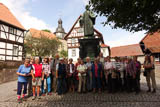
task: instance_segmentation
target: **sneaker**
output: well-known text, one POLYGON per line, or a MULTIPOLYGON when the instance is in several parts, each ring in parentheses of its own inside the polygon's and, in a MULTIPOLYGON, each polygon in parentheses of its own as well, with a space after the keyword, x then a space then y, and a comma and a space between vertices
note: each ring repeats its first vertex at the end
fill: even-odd
POLYGON ((47 94, 42 94, 42 96, 45 96, 47 94))
POLYGON ((49 91, 48 95, 52 95, 51 91, 50 93, 49 91))
POLYGON ((36 96, 34 96, 33 95, 32 100, 35 100, 36 98, 36 96))
POLYGON ((22 98, 23 101, 27 101, 27 98, 25 97, 22 98))
POLYGON ((21 99, 17 99, 18 104, 19 103, 22 103, 22 100, 21 99))

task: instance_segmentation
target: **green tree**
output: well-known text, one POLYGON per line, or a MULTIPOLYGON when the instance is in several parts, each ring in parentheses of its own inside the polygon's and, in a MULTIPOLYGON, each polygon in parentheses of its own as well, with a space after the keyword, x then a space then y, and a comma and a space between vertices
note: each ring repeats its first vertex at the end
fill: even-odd
POLYGON ((148 32, 153 32, 158 30, 159 28, 160 30, 160 0, 90 0, 90 5, 92 8, 92 10, 101 16, 105 16, 106 17, 106 21, 102 24, 112 26, 113 29, 120 28, 125 29, 128 31, 135 31, 133 32, 145 30, 148 32))
POLYGON ((48 32, 50 33, 52 32, 48 29, 43 29, 42 31, 48 32))
POLYGON ((24 47, 26 54, 31 54, 33 56, 48 56, 52 55, 53 56, 58 52, 58 48, 61 43, 57 39, 51 38, 49 38, 41 34, 42 35, 38 38, 34 38, 36 37, 29 35, 31 36, 27 36, 25 39, 25 42, 24 47))
POLYGON ((68 52, 64 50, 60 51, 60 56, 63 57, 67 58, 68 56, 68 52))

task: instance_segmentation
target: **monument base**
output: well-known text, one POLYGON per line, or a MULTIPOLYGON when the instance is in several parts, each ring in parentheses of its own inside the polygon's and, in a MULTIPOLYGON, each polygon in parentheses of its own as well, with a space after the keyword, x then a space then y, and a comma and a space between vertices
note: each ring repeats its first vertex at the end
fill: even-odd
POLYGON ((83 59, 87 57, 90 57, 92 61, 93 61, 96 56, 97 58, 100 52, 100 44, 99 43, 100 39, 98 38, 82 38, 84 39, 80 39, 78 40, 80 44, 80 49, 79 47, 80 51, 79 54, 81 59, 83 59))

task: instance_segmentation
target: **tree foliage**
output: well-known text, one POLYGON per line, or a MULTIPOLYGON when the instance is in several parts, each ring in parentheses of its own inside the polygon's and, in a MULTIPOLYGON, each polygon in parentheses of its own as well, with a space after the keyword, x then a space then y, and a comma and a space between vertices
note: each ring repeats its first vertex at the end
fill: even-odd
POLYGON ((102 24, 113 26, 111 27, 115 29, 118 28, 126 29, 128 31, 135 31, 133 32, 145 30, 149 32, 153 32, 158 30, 159 28, 160 30, 160 0, 90 0, 90 5, 93 9, 93 11, 94 11, 101 16, 105 16, 106 17, 106 21, 102 24))
POLYGON ((48 29, 43 29, 42 31, 48 32, 50 33, 52 32, 48 29))
POLYGON ((58 48, 61 43, 56 39, 48 38, 45 36, 41 34, 41 37, 37 38, 36 39, 33 35, 32 37, 31 35, 26 37, 25 40, 24 48, 26 53, 29 54, 31 54, 33 56, 48 56, 52 55, 53 56, 58 52, 58 48))
POLYGON ((60 56, 63 57, 67 58, 68 56, 68 52, 64 50, 61 50, 60 52, 60 56))

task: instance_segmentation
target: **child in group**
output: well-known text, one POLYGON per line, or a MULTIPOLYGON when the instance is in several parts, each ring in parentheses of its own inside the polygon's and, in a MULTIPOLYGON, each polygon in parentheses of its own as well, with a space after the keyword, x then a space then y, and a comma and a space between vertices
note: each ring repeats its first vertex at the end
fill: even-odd
POLYGON ((21 64, 18 70, 17 69, 18 81, 17 92, 18 98, 18 102, 21 103, 22 103, 22 100, 26 100, 25 95, 26 97, 27 91, 28 77, 26 77, 32 74, 30 74, 31 68, 29 65, 30 61, 29 59, 25 59, 24 63, 22 66, 21 64), (21 100, 21 95, 22 89, 24 86, 22 98, 21 100))

